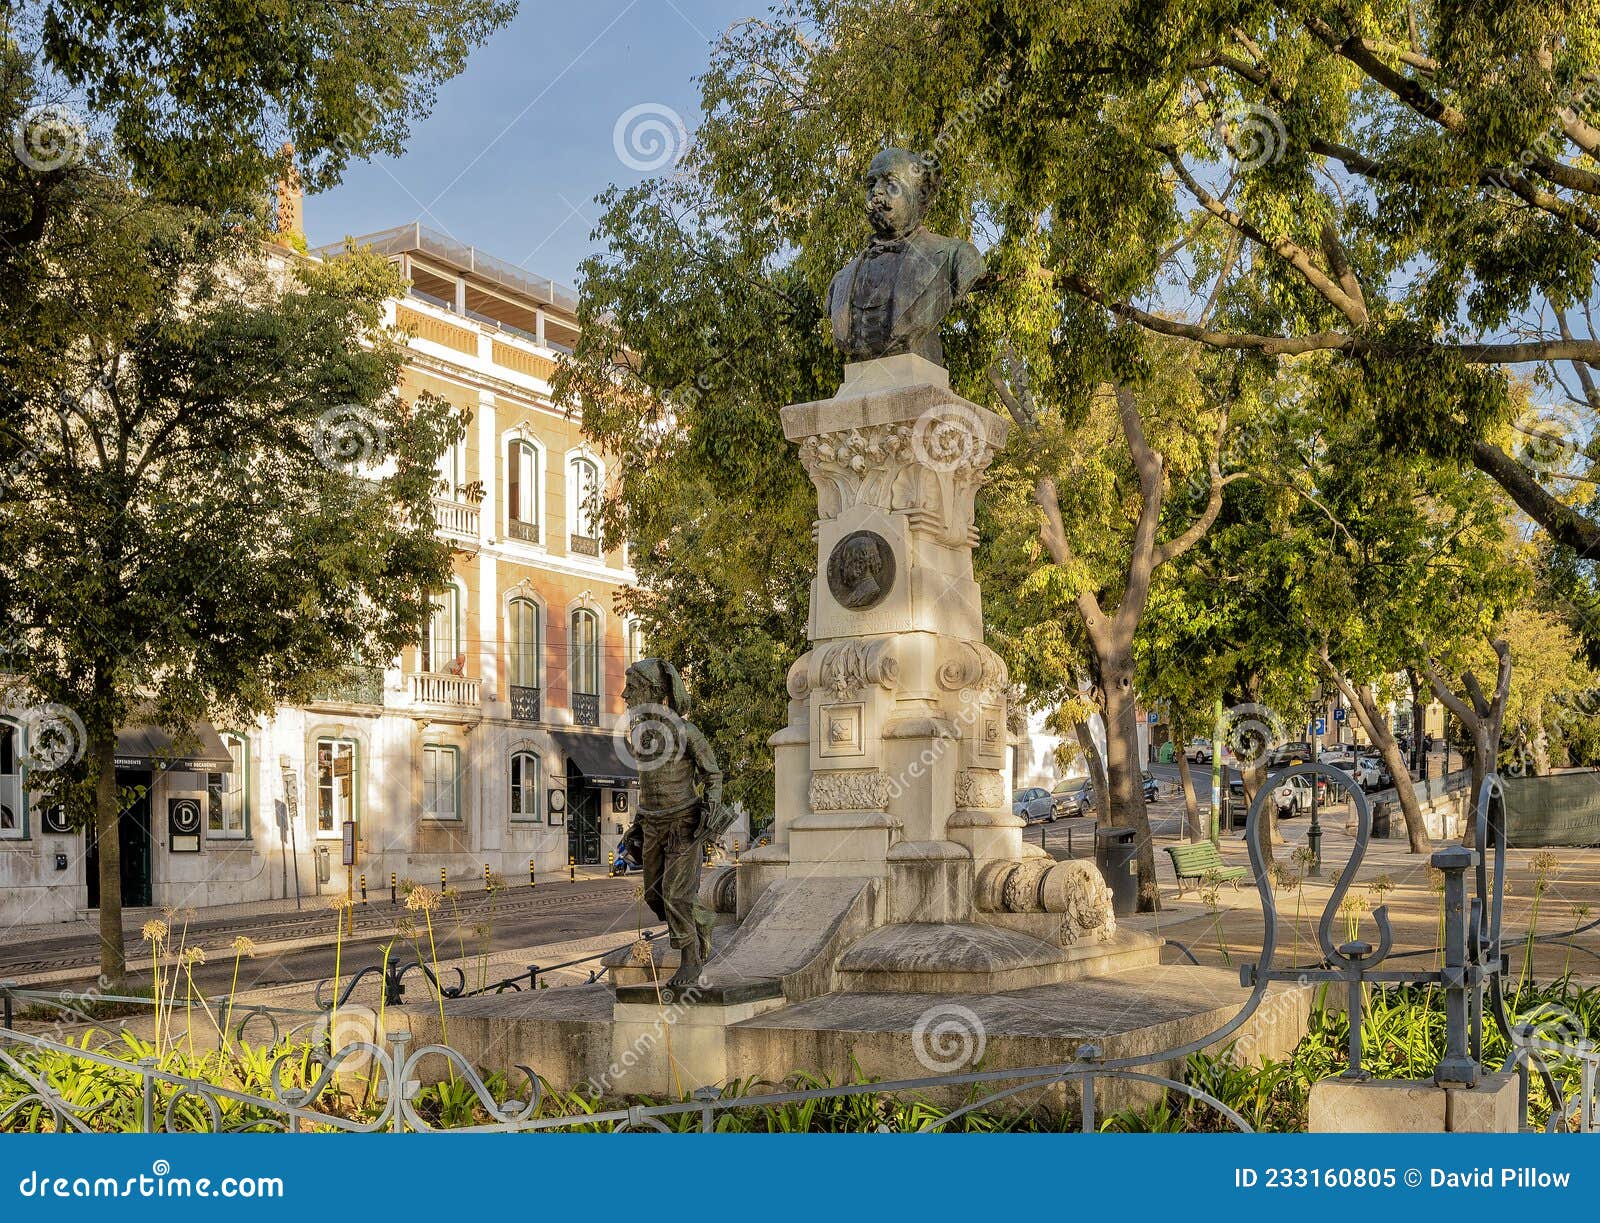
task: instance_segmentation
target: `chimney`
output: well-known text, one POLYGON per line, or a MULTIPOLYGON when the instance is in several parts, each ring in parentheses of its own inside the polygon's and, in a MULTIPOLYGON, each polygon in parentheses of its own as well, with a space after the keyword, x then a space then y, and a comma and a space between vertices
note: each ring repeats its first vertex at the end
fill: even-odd
POLYGON ((303 192, 294 159, 294 145, 285 142, 281 151, 283 167, 275 188, 275 240, 282 246, 303 250, 305 246, 303 226, 304 218, 303 192))

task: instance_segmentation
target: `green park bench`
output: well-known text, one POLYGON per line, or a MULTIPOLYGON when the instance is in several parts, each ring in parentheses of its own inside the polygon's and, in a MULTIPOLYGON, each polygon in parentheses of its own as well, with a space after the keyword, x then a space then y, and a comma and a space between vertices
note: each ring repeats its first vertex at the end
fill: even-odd
POLYGON ((1173 845, 1164 847, 1172 861, 1178 882, 1179 896, 1183 895, 1186 880, 1198 883, 1209 875, 1220 881, 1231 882, 1237 890, 1240 880, 1248 875, 1247 868, 1226 866, 1215 843, 1209 840, 1202 840, 1196 843, 1173 845))

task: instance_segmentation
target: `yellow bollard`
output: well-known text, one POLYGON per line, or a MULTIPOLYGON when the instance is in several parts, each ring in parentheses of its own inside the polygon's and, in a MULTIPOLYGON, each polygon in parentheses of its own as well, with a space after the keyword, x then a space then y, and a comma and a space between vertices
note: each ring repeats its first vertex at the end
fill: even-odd
POLYGON ((569 854, 569 881, 575 882, 575 856, 569 854))
POLYGON ((440 888, 441 894, 447 890, 447 872, 446 868, 442 866, 439 871, 440 881, 440 888))
POLYGON ((359 881, 361 898, 362 905, 368 903, 367 884, 365 872, 360 875, 359 881))
POLYGON ((485 889, 488 892, 490 885, 491 872, 489 864, 485 863, 483 870, 483 874, 485 889))
POLYGON ((529 882, 530 888, 536 888, 536 880, 535 859, 530 856, 529 863, 529 882))
POLYGON ((390 879, 391 897, 391 905, 397 904, 397 873, 392 870, 390 879))

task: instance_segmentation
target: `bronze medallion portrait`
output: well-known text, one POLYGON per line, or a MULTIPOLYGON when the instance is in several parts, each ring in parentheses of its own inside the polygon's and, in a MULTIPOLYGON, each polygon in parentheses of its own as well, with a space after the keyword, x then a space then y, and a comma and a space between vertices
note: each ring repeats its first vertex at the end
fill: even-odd
POLYGON ((896 564, 892 548, 884 538, 872 531, 857 531, 841 539, 832 550, 827 565, 828 587, 834 598, 841 606, 853 610, 865 610, 877 605, 887 596, 894 584, 896 564))

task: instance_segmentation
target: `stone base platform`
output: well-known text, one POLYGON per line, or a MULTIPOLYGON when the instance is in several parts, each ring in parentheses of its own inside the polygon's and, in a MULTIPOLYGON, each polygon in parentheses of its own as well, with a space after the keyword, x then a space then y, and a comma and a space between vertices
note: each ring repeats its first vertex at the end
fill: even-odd
POLYGON ((1162 940, 1144 932, 1120 930, 1109 939, 1090 936, 1064 947, 1001 926, 976 923, 910 923, 881 927, 853 945, 840 961, 837 975, 846 993, 893 993, 988 994, 1029 988, 1158 965, 1162 940))
MULTIPOLYGON (((1189 966, 1159 966, 993 994, 837 992, 786 1005, 781 998, 690 1004, 617 999, 604 984, 478 998, 446 1004, 449 1043, 484 1070, 533 1069, 553 1087, 606 1096, 679 1096, 697 1087, 747 1079, 774 1081, 801 1070, 836 1083, 853 1081, 858 1072, 876 1080, 914 1079, 981 1069, 1021 1068, 1070 1062, 1084 1044, 1097 1046, 1103 1061, 1172 1048, 1203 1036, 1233 1017, 1248 996, 1232 972, 1189 966)), ((1287 986, 1274 991, 1231 1042, 1245 1060, 1286 1056, 1304 1033, 1311 1003, 1311 988, 1287 986)), ((1147 1104, 1160 1093, 1154 1085, 1103 1079, 1096 1088, 1101 1114, 1147 1104)), ((1041 1108, 1052 1115, 1071 1115, 1078 1109, 1078 1085, 1061 1084, 1019 1096, 1008 1108, 1041 1108)), ((404 1008, 417 1044, 441 1040, 437 1010, 419 1006, 404 1008)), ((970 1097, 971 1087, 918 1090, 917 1095, 947 1106, 970 1097)), ((1182 1064, 1159 1062, 1138 1067, 1144 1073, 1180 1077, 1182 1064)))

